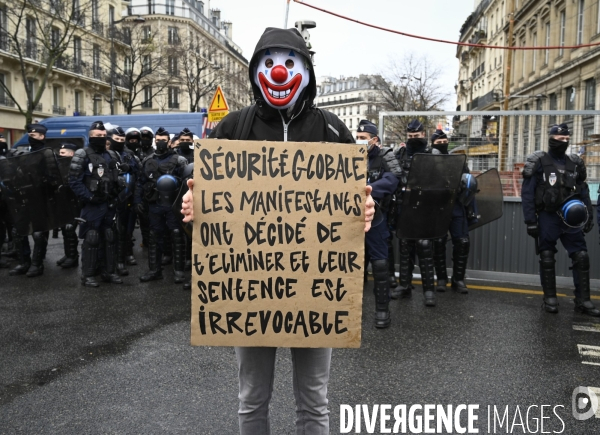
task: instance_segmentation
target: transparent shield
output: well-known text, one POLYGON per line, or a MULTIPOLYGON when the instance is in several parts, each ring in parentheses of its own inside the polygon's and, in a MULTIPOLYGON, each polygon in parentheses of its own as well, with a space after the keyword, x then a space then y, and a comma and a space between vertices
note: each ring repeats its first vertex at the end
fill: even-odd
POLYGON ((493 168, 483 173, 476 177, 478 188, 474 203, 474 211, 478 218, 478 222, 469 226, 469 230, 473 230, 489 223, 502 217, 503 211, 503 192, 500 177, 497 169, 493 168))

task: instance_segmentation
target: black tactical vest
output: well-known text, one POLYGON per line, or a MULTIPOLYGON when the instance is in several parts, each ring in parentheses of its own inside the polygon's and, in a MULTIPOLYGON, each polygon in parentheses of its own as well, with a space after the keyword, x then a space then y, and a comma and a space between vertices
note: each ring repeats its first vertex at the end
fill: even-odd
POLYGON ((118 183, 119 170, 117 164, 118 158, 114 151, 107 150, 112 159, 112 162, 107 162, 102 155, 97 153, 92 148, 88 147, 84 150, 89 161, 88 168, 92 174, 84 176, 84 184, 91 193, 101 193, 108 196, 115 196, 118 183))
POLYGON ((553 159, 547 152, 540 159, 543 171, 543 180, 536 185, 536 209, 539 211, 544 210, 550 212, 556 212, 564 202, 569 198, 575 195, 579 195, 581 191, 581 187, 576 183, 577 177, 577 165, 567 156, 565 156, 565 165, 561 164, 553 159))
POLYGON ((144 174, 147 178, 147 181, 144 185, 144 198, 150 203, 157 203, 159 196, 156 186, 156 181, 163 175, 172 175, 178 165, 179 155, 174 152, 170 157, 161 161, 158 160, 157 156, 152 156, 146 159, 143 164, 143 170, 144 174))

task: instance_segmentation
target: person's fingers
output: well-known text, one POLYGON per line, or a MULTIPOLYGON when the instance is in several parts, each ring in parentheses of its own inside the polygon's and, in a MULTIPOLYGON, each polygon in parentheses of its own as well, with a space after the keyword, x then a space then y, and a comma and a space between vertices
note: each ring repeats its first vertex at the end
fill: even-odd
POLYGON ((187 183, 189 189, 193 189, 194 185, 194 179, 189 179, 188 178, 187 183))

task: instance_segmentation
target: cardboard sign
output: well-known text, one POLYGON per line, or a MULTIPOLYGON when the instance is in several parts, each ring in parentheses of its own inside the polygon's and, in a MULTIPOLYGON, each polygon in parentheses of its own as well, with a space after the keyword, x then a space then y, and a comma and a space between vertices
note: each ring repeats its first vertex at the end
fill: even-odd
POLYGON ((229 107, 226 100, 222 90, 220 86, 218 86, 208 110, 208 118, 209 122, 217 122, 226 116, 229 112, 229 107))
POLYGON ((364 146, 350 144, 231 141, 204 139, 196 143, 194 177, 194 230, 193 235, 191 345, 305 347, 360 347, 364 260, 364 212, 367 152, 364 146))

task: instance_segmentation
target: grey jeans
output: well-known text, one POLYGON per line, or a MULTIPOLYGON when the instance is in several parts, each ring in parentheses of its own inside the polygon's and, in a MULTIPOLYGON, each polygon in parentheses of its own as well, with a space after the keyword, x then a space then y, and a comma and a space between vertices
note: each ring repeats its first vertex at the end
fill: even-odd
MULTIPOLYGON (((327 391, 332 350, 328 348, 291 348, 293 367, 293 385, 296 404, 296 435, 329 435, 329 417, 327 391)), ((235 347, 238 362, 239 384, 239 423, 241 435, 270 435, 269 405, 272 395, 276 352, 278 348, 270 347, 235 347)))

